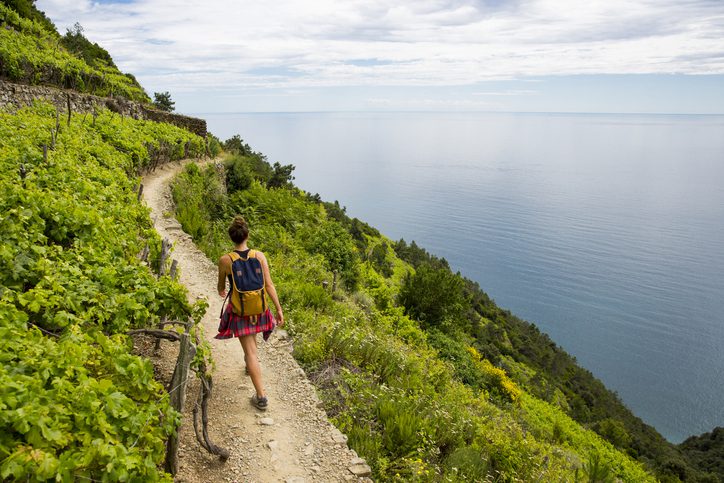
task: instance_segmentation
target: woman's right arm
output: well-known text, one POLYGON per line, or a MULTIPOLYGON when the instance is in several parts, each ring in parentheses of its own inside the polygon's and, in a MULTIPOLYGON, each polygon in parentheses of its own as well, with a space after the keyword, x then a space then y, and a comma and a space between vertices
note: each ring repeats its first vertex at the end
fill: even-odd
POLYGON ((230 267, 231 261, 229 256, 225 254, 219 259, 218 266, 218 272, 217 291, 221 297, 225 298, 227 294, 226 289, 226 277, 230 272, 230 267))

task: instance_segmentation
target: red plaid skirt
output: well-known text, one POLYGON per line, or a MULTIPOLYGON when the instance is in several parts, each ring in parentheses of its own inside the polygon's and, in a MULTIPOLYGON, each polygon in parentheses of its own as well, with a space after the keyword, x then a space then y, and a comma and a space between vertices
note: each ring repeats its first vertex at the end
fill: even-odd
POLYGON ((232 304, 230 302, 226 307, 221 317, 218 333, 215 337, 217 339, 225 339, 263 332, 265 341, 271 334, 276 324, 274 316, 268 308, 263 314, 252 316, 241 316, 234 313, 232 304))

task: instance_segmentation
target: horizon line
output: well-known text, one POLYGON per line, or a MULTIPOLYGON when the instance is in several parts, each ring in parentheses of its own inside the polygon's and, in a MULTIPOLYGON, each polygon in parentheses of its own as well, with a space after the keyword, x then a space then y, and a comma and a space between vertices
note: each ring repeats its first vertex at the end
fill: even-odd
POLYGON ((539 115, 543 114, 550 115, 614 115, 637 116, 695 116, 718 117, 724 116, 724 112, 718 113, 674 112, 603 112, 581 111, 496 111, 474 110, 300 110, 298 111, 226 111, 208 112, 196 111, 184 113, 176 112, 187 115, 222 115, 241 114, 245 115, 254 114, 338 114, 349 113, 362 114, 366 113, 375 114, 398 114, 413 113, 418 114, 422 113, 429 114, 531 114, 539 115))

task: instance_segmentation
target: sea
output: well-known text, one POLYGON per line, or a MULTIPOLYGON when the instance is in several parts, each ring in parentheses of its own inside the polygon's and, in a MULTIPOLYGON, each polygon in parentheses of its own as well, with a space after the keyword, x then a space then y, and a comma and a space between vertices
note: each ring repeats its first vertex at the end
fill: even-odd
POLYGON ((498 304, 539 327, 617 394, 632 411, 674 443, 724 425, 724 116, 608 114, 377 112, 369 113, 263 113, 203 114, 211 131, 224 140, 237 133, 272 162, 295 165, 295 185, 328 201, 339 200, 349 215, 368 222, 390 238, 413 241, 448 261, 453 269, 476 281, 498 304))

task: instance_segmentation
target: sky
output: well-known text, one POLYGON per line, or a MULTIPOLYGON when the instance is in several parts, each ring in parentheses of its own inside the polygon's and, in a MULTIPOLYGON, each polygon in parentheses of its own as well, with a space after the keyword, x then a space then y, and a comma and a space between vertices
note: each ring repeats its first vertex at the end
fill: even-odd
POLYGON ((149 93, 169 91, 178 111, 190 114, 233 112, 361 111, 459 111, 724 114, 724 0, 368 0, 180 1, 158 0, 37 0, 36 5, 52 19, 61 33, 79 21, 87 37, 108 50, 121 70, 134 74, 149 93))

